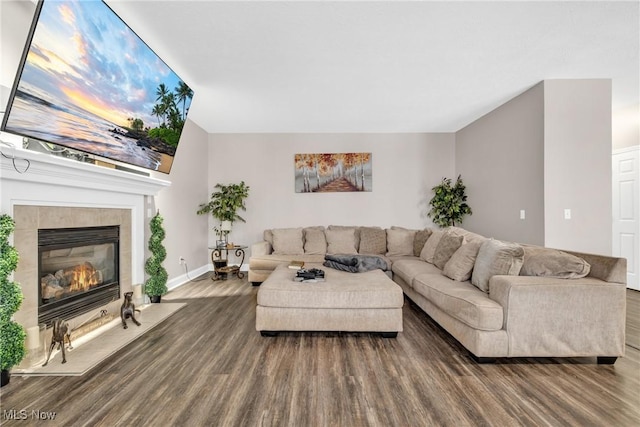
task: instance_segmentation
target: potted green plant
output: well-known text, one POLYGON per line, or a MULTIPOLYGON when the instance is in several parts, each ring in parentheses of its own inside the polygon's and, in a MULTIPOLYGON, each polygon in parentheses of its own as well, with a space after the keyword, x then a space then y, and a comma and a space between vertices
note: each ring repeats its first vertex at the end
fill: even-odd
POLYGON ((461 223, 465 215, 472 215, 472 210, 466 202, 467 198, 465 191, 466 188, 461 178, 460 174, 453 185, 451 178, 443 178, 440 184, 432 188, 434 195, 429 204, 431 208, 427 215, 437 225, 441 227, 454 226, 461 223))
POLYGON ((26 334, 24 328, 12 319, 13 314, 18 310, 23 299, 21 288, 19 284, 8 278, 16 268, 18 261, 18 252, 9 242, 8 237, 14 231, 15 223, 10 216, 3 214, 0 218, 0 367, 1 371, 0 386, 8 384, 10 379, 9 370, 14 366, 20 363, 26 354, 25 343, 26 334))
POLYGON ((196 214, 206 214, 210 213, 214 219, 218 221, 219 225, 215 226, 214 229, 218 237, 218 241, 226 241, 233 222, 238 221, 246 222, 244 218, 238 214, 238 210, 246 211, 245 200, 248 196, 250 187, 246 185, 243 180, 238 184, 234 184, 224 185, 219 183, 213 188, 217 189, 211 195, 210 201, 207 203, 200 204, 196 214))
POLYGON ((150 227, 151 233, 148 244, 148 248, 152 255, 145 261, 145 271, 149 276, 145 283, 145 293, 149 296, 152 303, 157 303, 161 302, 161 296, 168 292, 167 286, 168 274, 162 264, 166 257, 166 250, 163 245, 163 241, 165 237, 165 231, 162 225, 163 219, 159 212, 150 220, 150 227))

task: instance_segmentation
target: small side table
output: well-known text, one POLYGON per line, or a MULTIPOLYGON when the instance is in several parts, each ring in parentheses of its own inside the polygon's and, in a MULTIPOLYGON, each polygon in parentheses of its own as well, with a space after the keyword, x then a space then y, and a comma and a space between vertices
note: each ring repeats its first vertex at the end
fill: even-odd
POLYGON ((239 279, 244 278, 244 273, 239 270, 244 262, 245 256, 245 250, 248 246, 238 245, 232 245, 234 246, 214 247, 208 247, 212 249, 211 258, 214 268, 214 273, 211 279, 214 280, 224 280, 230 276, 228 275, 234 275, 239 279), (228 261, 224 264, 228 264, 229 253, 235 253, 235 256, 240 258, 240 262, 239 265, 227 265, 219 267, 216 267, 216 263, 223 261, 228 261))

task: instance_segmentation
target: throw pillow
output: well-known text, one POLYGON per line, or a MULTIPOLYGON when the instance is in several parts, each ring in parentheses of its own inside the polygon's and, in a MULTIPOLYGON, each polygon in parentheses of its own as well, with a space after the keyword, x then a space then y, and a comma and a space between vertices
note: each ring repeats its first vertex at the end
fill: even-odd
POLYGON ((433 258, 437 247, 441 239, 445 232, 446 231, 440 230, 434 230, 429 238, 425 244, 420 254, 420 258, 425 261, 433 264, 433 258))
POLYGON ((265 229, 263 233, 263 239, 269 243, 273 246, 273 233, 271 229, 265 229))
POLYGON ((443 274, 453 280, 460 281, 468 281, 471 277, 474 266, 480 247, 484 240, 474 239, 464 243, 451 257, 446 263, 443 269, 443 274))
POLYGON ((464 240, 463 236, 450 233, 445 233, 440 240, 434 254, 433 260, 433 264, 437 267, 442 270, 447 262, 451 257, 462 245, 464 240))
POLYGON ((432 230, 426 227, 425 229, 417 231, 414 240, 414 256, 419 257, 424 246, 426 242, 432 234, 432 230))
POLYGON ((378 254, 385 255, 387 248, 386 231, 379 227, 360 227, 360 235, 359 254, 378 254))
POLYGON ((356 254, 357 250, 355 244, 356 241, 355 236, 355 228, 343 228, 341 229, 328 229, 325 231, 325 235, 327 242, 327 254, 356 254))
POLYGON ((504 242, 492 239, 488 239, 481 245, 477 256, 472 275, 472 284, 485 292, 489 292, 489 281, 492 276, 497 275, 518 275, 523 264, 524 252, 523 247, 515 243, 504 242))
POLYGON ((386 229, 387 243, 387 256, 413 256, 413 244, 416 232, 415 230, 402 229, 398 228, 386 229))
POLYGON ((465 241, 470 241, 475 239, 479 239, 483 242, 486 238, 484 236, 474 233, 463 228, 455 226, 451 226, 447 228, 448 231, 453 233, 457 235, 461 235, 465 237, 465 241))
POLYGON ((304 237, 304 254, 325 254, 327 247, 324 227, 319 226, 317 227, 308 227, 303 229, 304 237))
POLYGON ((273 253, 277 255, 287 254, 288 255, 300 255, 304 253, 303 244, 303 228, 287 228, 285 229, 272 229, 273 239, 273 253))
POLYGON ((360 227, 350 226, 329 225, 328 228, 330 230, 352 230, 354 231, 355 241, 355 245, 356 251, 358 250, 360 241, 360 227))
POLYGON ((523 276, 541 276, 566 279, 575 279, 584 277, 588 275, 590 271, 590 264, 583 259, 568 253, 559 250, 533 246, 524 246, 524 260, 520 274, 523 276))

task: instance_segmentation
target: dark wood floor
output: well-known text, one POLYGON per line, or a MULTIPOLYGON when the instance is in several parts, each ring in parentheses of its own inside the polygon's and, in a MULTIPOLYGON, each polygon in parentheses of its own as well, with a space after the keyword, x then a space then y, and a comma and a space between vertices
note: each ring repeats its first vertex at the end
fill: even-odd
POLYGON ((46 425, 163 426, 176 425, 205 426, 640 426, 640 351, 628 346, 626 356, 612 366, 595 364, 593 359, 504 359, 493 365, 478 365, 469 358, 467 351, 415 306, 407 302, 404 308, 404 332, 392 340, 369 334, 331 333, 289 333, 265 339, 254 330, 257 289, 240 280, 213 283, 209 279, 187 284, 162 299, 189 302, 184 309, 82 377, 12 378, 10 385, 1 389, 2 425, 40 425, 31 416, 33 410, 57 412, 55 420, 46 425), (6 420, 11 411, 26 410, 27 421, 6 420))
POLYGON ((626 324, 626 344, 640 351, 640 291, 638 291, 627 289, 627 310, 626 315, 627 319, 626 324))

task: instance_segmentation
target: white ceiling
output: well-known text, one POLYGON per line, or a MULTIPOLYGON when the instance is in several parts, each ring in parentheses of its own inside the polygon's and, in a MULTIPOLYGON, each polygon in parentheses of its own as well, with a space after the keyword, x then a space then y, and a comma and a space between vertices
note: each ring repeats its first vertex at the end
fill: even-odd
POLYGON ((639 103, 640 55, 639 2, 456 2, 368 2, 364 1, 342 2, 249 2, 126 0, 106 1, 195 91, 189 118, 210 133, 300 132, 453 132, 464 126, 542 80, 572 78, 610 78, 613 82, 613 110, 639 103))

